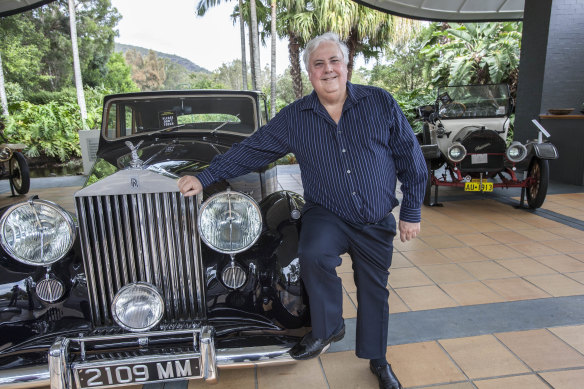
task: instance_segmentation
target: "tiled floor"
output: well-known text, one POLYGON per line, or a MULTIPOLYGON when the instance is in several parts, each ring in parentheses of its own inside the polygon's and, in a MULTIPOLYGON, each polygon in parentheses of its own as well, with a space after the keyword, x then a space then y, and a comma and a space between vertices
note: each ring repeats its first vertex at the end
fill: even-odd
MULTIPOLYGON (((422 208, 422 231, 418 239, 405 243, 396 240, 394 256, 388 284, 390 311, 396 318, 425 312, 430 318, 448 310, 485 309, 520 302, 554 303, 564 298, 578 298, 584 295, 584 230, 546 216, 541 212, 528 212, 492 198, 466 197, 459 201, 446 201, 443 207, 422 208)), ((522 328, 499 332, 478 330, 474 336, 452 336, 425 341, 403 342, 399 339, 390 339, 387 355, 396 373, 406 388, 426 387, 447 389, 535 388, 584 389, 584 318, 584 304, 572 306, 575 318, 570 325, 540 325, 537 317, 522 328)), ((219 382, 214 388, 340 388, 377 388, 377 382, 368 369, 367 362, 356 358, 353 350, 327 353, 313 360, 282 366, 269 366, 239 370, 221 370, 219 382)), ((578 221, 584 221, 584 193, 549 194, 542 210, 578 221)), ((357 316, 356 292, 349 256, 343 256, 343 264, 337 269, 344 286, 344 316, 348 321, 357 316)), ((50 199, 73 211, 72 195, 79 187, 36 189, 41 198, 50 199)), ((302 193, 301 177, 296 170, 283 169, 279 174, 280 187, 302 193)), ((196 389, 212 386, 198 381, 165 384, 169 387, 196 389)), ((15 200, 5 193, 0 195, 0 206, 15 200)), ((505 317, 492 317, 493 322, 505 317)), ((158 385, 147 385, 151 389, 158 385)))

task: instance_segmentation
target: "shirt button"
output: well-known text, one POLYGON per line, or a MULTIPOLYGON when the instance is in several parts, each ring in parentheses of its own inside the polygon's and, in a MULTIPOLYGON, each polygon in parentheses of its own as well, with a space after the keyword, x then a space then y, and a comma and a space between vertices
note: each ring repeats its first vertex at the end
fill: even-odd
POLYGON ((342 134, 342 131, 340 130, 339 129, 338 134, 342 134))
POLYGON ((346 153, 346 149, 342 149, 342 152, 345 153, 346 153))
POLYGON ((352 192, 352 196, 353 194, 355 197, 356 193, 357 192, 352 192))
POLYGON ((350 174, 351 172, 351 170, 347 170, 347 174, 350 174))

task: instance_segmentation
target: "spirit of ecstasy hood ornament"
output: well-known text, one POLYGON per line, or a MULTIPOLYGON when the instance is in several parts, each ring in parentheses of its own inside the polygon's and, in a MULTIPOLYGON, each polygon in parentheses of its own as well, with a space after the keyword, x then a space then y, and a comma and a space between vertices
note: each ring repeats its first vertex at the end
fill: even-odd
POLYGON ((137 151, 142 143, 144 143, 142 139, 135 147, 130 141, 125 141, 125 143, 131 151, 132 161, 131 159, 130 166, 133 168, 141 168, 143 164, 143 162, 139 157, 137 151))

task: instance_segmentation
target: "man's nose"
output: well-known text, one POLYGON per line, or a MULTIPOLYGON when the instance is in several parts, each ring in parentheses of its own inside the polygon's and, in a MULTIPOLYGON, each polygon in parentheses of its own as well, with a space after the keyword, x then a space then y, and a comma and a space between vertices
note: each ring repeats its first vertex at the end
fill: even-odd
POLYGON ((330 71, 332 68, 332 64, 329 62, 325 62, 325 71, 330 71))

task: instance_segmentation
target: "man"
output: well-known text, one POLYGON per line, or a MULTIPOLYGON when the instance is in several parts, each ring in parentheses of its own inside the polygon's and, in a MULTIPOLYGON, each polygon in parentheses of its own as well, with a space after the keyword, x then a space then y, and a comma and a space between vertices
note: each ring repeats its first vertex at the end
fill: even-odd
POLYGON ((289 352, 294 359, 306 359, 318 356, 333 342, 343 338, 345 329, 342 317, 342 284, 334 269, 341 264, 340 255, 348 251, 352 259, 358 302, 356 353, 358 357, 369 359, 371 371, 377 376, 382 389, 402 387, 386 360, 388 317, 388 296, 387 283, 393 248, 392 241, 396 233, 396 223, 391 211, 398 203, 395 194, 396 178, 400 179, 403 195, 399 225, 400 239, 405 242, 416 237, 420 230, 420 216, 427 175, 426 164, 412 130, 391 94, 379 88, 350 84, 347 80, 348 49, 334 33, 326 33, 308 42, 303 58, 314 92, 282 109, 269 123, 245 141, 235 146, 228 152, 215 158, 207 169, 196 177, 184 176, 178 182, 179 190, 186 196, 197 194, 205 187, 215 181, 240 175, 265 165, 290 152, 294 153, 300 166, 306 204, 303 211, 299 250, 301 274, 310 302, 312 330, 289 352))

